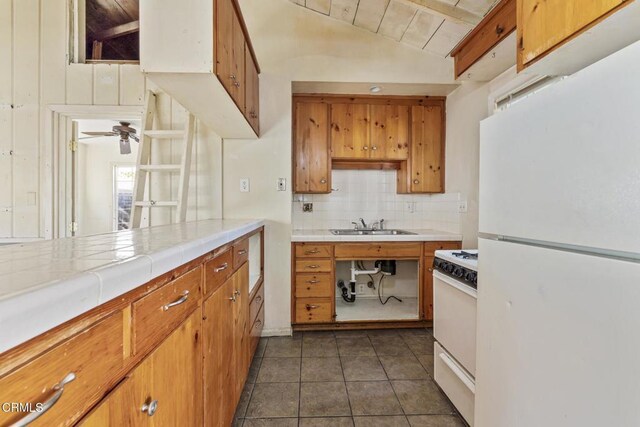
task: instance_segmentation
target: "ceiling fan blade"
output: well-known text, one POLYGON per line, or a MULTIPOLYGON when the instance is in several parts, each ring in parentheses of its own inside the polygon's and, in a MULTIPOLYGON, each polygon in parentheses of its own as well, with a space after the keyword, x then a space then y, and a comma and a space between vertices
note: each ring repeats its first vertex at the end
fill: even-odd
POLYGON ((123 155, 130 154, 131 152, 131 148, 130 141, 127 139, 120 139, 119 144, 120 150, 120 154, 123 155))
POLYGON ((139 137, 132 133, 129 133, 129 138, 133 139, 137 142, 141 142, 140 141, 139 137))
POLYGON ((98 132, 90 131, 88 132, 82 132, 82 134, 92 136, 115 136, 119 134, 111 131, 98 132))

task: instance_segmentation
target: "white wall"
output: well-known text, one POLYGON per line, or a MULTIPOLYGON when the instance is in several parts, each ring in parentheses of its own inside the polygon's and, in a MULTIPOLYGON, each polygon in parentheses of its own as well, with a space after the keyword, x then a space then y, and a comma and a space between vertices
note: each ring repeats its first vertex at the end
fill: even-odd
POLYGON ((460 214, 460 231, 463 236, 463 248, 477 248, 478 222, 479 176, 479 137, 480 121, 488 116, 488 109, 489 83, 481 83, 465 82, 461 87, 447 97, 447 114, 446 181, 447 192, 458 192, 462 194, 467 202, 467 213, 460 214))
MULTIPOLYGON (((240 0, 240 4, 262 71, 260 78, 262 134, 260 140, 230 140, 224 142, 224 216, 230 218, 263 217, 267 219, 265 280, 267 284, 265 333, 284 333, 290 330, 290 241, 292 225, 291 192, 276 192, 277 177, 287 177, 289 190, 291 186, 291 86, 292 81, 432 83, 451 83, 453 74, 452 60, 440 58, 339 21, 321 16, 284 0, 240 0), (239 178, 251 178, 251 193, 239 193, 239 178)), ((448 157, 447 168, 452 160, 448 157)))
MULTIPOLYGON (((18 239, 43 237, 51 234, 50 223, 44 216, 53 199, 52 177, 42 171, 52 166, 47 161, 52 155, 46 120, 49 104, 89 105, 142 105, 147 85, 138 65, 133 64, 108 65, 69 64, 68 21, 68 0, 0 0, 0 139, 0 180, 3 184, 0 194, 0 239, 18 239)), ((196 150, 198 167, 190 195, 190 220, 221 216, 221 142, 217 135, 199 125, 196 150)), ((180 107, 166 96, 160 111, 161 120, 176 127, 181 126, 180 107)), ((153 224, 169 220, 161 214, 153 224)), ((175 152, 169 151, 169 157, 175 157, 175 152)))

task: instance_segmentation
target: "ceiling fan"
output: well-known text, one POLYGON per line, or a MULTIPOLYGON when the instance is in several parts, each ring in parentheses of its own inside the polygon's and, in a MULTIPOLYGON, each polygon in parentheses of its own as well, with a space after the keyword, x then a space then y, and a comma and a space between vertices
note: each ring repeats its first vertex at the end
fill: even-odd
POLYGON ((89 136, 86 138, 79 138, 83 139, 107 136, 119 136, 120 138, 119 144, 120 150, 120 154, 130 154, 131 152, 130 138, 139 143, 139 138, 136 134, 136 130, 130 126, 130 122, 119 121, 120 125, 113 126, 112 131, 96 132, 90 131, 81 133, 89 136))

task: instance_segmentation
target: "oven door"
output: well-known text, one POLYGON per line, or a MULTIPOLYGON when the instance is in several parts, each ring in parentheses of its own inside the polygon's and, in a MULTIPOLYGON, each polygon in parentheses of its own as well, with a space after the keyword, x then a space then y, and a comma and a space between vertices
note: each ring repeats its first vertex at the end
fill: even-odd
POLYGON ((434 270, 433 274, 434 300, 434 316, 433 321, 434 337, 474 378, 476 366, 476 332, 477 290, 457 280, 434 270))

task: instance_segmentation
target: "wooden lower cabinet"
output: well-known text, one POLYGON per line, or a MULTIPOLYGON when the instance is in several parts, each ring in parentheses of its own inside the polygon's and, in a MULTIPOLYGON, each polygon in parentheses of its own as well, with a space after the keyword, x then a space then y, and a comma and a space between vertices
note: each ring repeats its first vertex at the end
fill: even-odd
POLYGON ((201 319, 200 310, 196 310, 158 347, 133 370, 123 381, 81 424, 86 427, 103 426, 194 426, 202 424, 202 406, 201 385, 202 378, 201 339, 201 319))
POLYGON ((435 256, 434 252, 437 250, 454 250, 461 249, 461 242, 426 242, 424 250, 425 256, 424 260, 425 270, 423 288, 423 304, 422 309, 424 316, 424 320, 433 321, 433 264, 435 256))
POLYGON ((235 411, 249 368, 251 356, 248 319, 249 315, 248 272, 248 263, 246 263, 205 301, 203 306, 204 338, 204 421, 204 426, 226 426, 231 425, 235 411))

